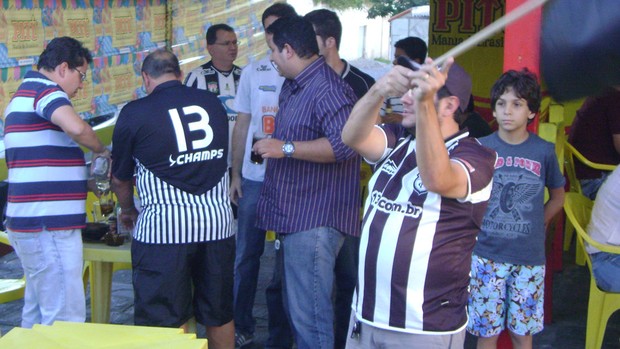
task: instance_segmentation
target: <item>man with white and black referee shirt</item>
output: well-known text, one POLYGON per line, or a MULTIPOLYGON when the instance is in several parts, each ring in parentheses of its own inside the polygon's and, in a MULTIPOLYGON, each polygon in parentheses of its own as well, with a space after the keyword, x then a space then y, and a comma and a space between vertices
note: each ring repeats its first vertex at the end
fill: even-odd
POLYGON ((462 348, 464 344, 471 255, 492 188, 492 179, 496 154, 493 150, 483 147, 476 139, 468 137, 467 131, 460 131, 454 117, 465 109, 471 90, 471 80, 468 74, 451 59, 439 71, 429 58, 418 72, 397 66, 377 82, 355 106, 342 132, 343 141, 362 155, 376 169, 369 183, 369 196, 366 203, 361 235, 358 288, 353 301, 354 314, 351 319, 347 348, 462 348), (401 124, 385 124, 374 126, 383 98, 401 94, 405 110, 401 124))
MULTIPOLYGON (((358 99, 362 97, 375 82, 373 78, 350 64, 345 60, 340 58, 339 50, 342 31, 342 25, 336 13, 326 9, 318 9, 308 13, 303 17, 311 22, 315 31, 320 54, 325 58, 326 62, 353 90, 358 99)), ((334 349, 340 349, 345 347, 347 335, 347 331, 351 310, 351 301, 357 282, 357 268, 359 248, 359 230, 352 235, 347 235, 336 259, 335 271, 334 322, 334 349)))
MULTIPOLYGON (((188 86, 209 91, 216 94, 219 98, 227 113, 229 124, 229 149, 231 149, 230 143, 232 139, 232 133, 237 117, 237 111, 232 107, 241 75, 241 68, 233 64, 237 57, 239 42, 233 28, 226 24, 221 23, 210 26, 207 31, 206 36, 206 45, 208 53, 211 57, 210 61, 191 71, 187 76, 184 83, 188 86)), ((232 161, 232 152, 229 152, 228 161, 228 166, 231 167, 232 161)))
POLYGON ((229 199, 229 180, 226 158, 228 151, 228 124, 225 111, 215 94, 185 86, 181 82, 182 75, 177 57, 164 49, 151 52, 143 62, 141 75, 148 96, 128 103, 121 111, 113 133, 113 186, 121 208, 120 218, 124 224, 135 227, 131 249, 135 303, 134 321, 136 325, 171 327, 183 326, 193 315, 199 323, 206 325, 209 348, 234 348, 233 300, 232 296, 235 238, 232 229, 232 212, 229 199), (133 195, 133 173, 142 206, 139 214, 134 206, 133 195))

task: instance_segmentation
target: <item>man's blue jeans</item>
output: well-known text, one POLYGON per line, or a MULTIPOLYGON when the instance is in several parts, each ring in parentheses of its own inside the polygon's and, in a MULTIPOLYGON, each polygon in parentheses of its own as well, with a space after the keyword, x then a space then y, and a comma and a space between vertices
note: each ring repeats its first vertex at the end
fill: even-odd
POLYGON ((334 349, 344 349, 347 341, 349 324, 352 307, 352 301, 358 277, 358 261, 360 238, 347 235, 337 257, 335 269, 335 301, 334 305, 335 321, 335 342, 334 349))
MULTIPOLYGON (((257 204, 263 182, 252 181, 247 179, 242 179, 242 187, 243 197, 239 199, 238 214, 238 227, 235 264, 234 293, 234 318, 236 331, 245 334, 254 334, 256 321, 253 316, 253 310, 260 264, 260 258, 264 251, 265 239, 265 231, 255 227, 257 204)), ((282 348, 289 348, 291 340, 290 330, 283 306, 283 301, 281 288, 280 275, 277 271, 278 263, 276 262, 274 273, 274 279, 267 289, 267 305, 269 316, 269 327, 270 337, 265 347, 282 348)))
POLYGON ((335 229, 328 227, 319 227, 310 230, 280 235, 284 266, 284 294, 298 349, 334 349, 334 340, 332 295, 334 276, 334 269, 336 258, 344 240, 344 235, 335 229))
POLYGON ((599 178, 589 179, 583 179, 579 180, 582 192, 583 195, 591 199, 591 200, 595 200, 597 193, 601 186, 607 178, 611 172, 603 172, 599 178))
POLYGON ((26 284, 21 326, 25 328, 30 328, 37 324, 50 325, 55 321, 84 322, 86 316, 84 287, 82 279, 83 261, 83 250, 81 233, 80 229, 47 231, 28 233, 14 232, 7 229, 9 239, 21 262, 26 278, 26 284))
POLYGON ((615 254, 603 252, 599 252, 591 255, 593 272, 598 287, 608 292, 620 292, 620 254, 615 254))

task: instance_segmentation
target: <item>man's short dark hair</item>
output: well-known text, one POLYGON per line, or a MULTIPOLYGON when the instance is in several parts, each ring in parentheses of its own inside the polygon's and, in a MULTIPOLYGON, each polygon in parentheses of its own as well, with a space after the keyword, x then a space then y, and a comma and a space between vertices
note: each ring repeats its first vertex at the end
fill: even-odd
POLYGON ((311 23, 300 16, 293 16, 289 17, 284 17, 280 18, 267 28, 266 32, 273 35, 273 42, 280 52, 287 43, 293 49, 300 58, 309 58, 319 53, 318 45, 315 37, 315 33, 311 23))
MULTIPOLYGON (((511 89, 518 98, 526 99, 529 111, 535 113, 539 111, 541 100, 541 93, 540 86, 535 75, 526 68, 525 68, 520 71, 510 70, 502 74, 498 80, 494 84, 491 89, 491 109, 494 110, 497 102, 500 97, 510 89, 511 89)), ((529 123, 534 120, 531 119, 527 121, 529 123)))
POLYGON ((172 52, 165 49, 157 49, 149 54, 143 61, 141 71, 153 78, 157 78, 165 74, 171 73, 178 77, 182 76, 178 59, 172 52))
POLYGON ((336 41, 336 43, 338 50, 340 44, 342 32, 342 26, 338 16, 335 12, 325 9, 319 9, 310 12, 303 17, 310 21, 314 27, 316 35, 320 36, 324 43, 329 37, 333 37, 336 41))
POLYGON ((296 16, 297 14, 294 8, 290 4, 281 2, 276 2, 265 10, 262 15, 262 21, 263 27, 266 19, 270 16, 274 16, 279 18, 292 16, 296 16))
MULTIPOLYGON (((455 113, 454 111, 453 117, 454 121, 460 126, 465 120, 465 113, 460 109, 462 108, 456 108, 455 113)), ((437 92, 437 99, 438 101, 444 98, 454 96, 444 84, 437 92)))
POLYGON ((234 29, 228 25, 223 23, 219 23, 221 24, 216 24, 209 27, 206 34, 206 41, 208 45, 212 45, 216 42, 217 38, 217 31, 219 30, 223 30, 229 32, 233 32, 234 34, 234 29))
POLYGON ((85 62, 89 64, 92 62, 92 57, 88 49, 83 46, 81 42, 73 38, 64 36, 52 39, 41 54, 37 64, 37 69, 40 70, 53 71, 56 67, 64 62, 66 62, 71 69, 82 66, 85 62))
POLYGON ((427 53, 427 46, 425 42, 421 39, 417 37, 407 37, 396 42, 394 47, 402 49, 409 58, 413 60, 419 60, 418 64, 419 63, 423 63, 426 57, 427 53))

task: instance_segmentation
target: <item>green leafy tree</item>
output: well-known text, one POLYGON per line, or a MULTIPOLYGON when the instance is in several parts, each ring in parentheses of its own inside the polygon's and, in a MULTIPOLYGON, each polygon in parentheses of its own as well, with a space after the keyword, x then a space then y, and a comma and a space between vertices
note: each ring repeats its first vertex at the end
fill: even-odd
POLYGON ((314 4, 317 5, 321 4, 334 10, 358 9, 362 9, 367 1, 361 0, 313 0, 314 4))
POLYGON ((368 12, 368 18, 383 17, 392 16, 402 12, 411 8, 415 6, 425 5, 429 5, 429 0, 397 0, 393 1, 373 0, 369 0, 369 3, 371 6, 368 12))
POLYGON ((392 16, 411 8, 411 7, 429 4, 429 0, 396 0, 392 1, 376 0, 314 0, 315 5, 321 4, 335 10, 344 10, 352 8, 359 9, 369 6, 368 15, 369 18, 392 16))

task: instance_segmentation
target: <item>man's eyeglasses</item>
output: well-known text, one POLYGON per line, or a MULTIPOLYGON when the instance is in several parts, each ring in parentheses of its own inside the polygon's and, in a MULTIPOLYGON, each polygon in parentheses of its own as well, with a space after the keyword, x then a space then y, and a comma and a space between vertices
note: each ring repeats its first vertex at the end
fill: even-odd
POLYGON ((219 43, 215 42, 214 44, 216 45, 225 46, 227 47, 232 45, 233 46, 238 46, 240 42, 236 40, 234 41, 227 41, 219 43))
POLYGON ((78 69, 77 68, 73 68, 73 70, 77 71, 80 75, 81 76, 81 80, 82 82, 86 81, 87 75, 87 74, 82 72, 78 69))

